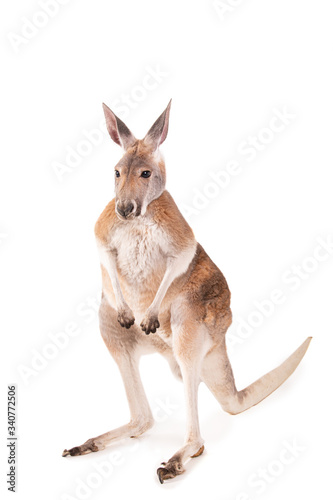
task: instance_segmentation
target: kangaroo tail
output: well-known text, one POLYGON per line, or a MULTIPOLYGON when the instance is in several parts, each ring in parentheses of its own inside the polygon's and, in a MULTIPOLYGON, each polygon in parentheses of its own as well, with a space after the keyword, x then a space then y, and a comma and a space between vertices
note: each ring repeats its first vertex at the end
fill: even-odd
POLYGON ((305 354, 312 338, 313 337, 308 337, 295 352, 288 357, 283 363, 254 382, 245 389, 236 392, 236 397, 234 403, 229 406, 228 413, 237 414, 242 412, 259 403, 284 383, 289 376, 294 372, 305 354))

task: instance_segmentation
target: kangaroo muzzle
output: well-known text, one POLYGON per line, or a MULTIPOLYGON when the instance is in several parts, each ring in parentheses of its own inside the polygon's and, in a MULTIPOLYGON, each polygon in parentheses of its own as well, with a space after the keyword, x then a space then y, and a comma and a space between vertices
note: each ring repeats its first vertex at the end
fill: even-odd
POLYGON ((131 215, 135 216, 136 215, 136 211, 137 205, 134 200, 133 201, 125 202, 120 202, 118 201, 116 205, 116 211, 119 216, 124 219, 128 219, 131 215))

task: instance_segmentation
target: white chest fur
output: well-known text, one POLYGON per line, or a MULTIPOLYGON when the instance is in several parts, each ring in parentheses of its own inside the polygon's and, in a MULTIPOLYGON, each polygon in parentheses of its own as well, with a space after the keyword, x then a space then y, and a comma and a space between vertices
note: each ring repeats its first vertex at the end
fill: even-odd
POLYGON ((160 273, 165 271, 165 259, 168 243, 165 233, 155 224, 136 220, 134 221, 129 221, 117 227, 112 236, 111 241, 112 247, 116 250, 117 258, 117 266, 123 277, 130 283, 134 283, 139 286, 147 282, 147 279, 153 274, 160 273))

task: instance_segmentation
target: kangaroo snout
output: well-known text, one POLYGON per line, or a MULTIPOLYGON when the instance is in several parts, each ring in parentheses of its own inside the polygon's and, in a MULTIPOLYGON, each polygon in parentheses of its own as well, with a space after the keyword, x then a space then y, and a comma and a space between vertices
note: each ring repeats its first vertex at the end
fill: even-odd
POLYGON ((135 202, 129 201, 131 202, 117 202, 116 210, 118 214, 119 215, 123 218, 127 218, 136 211, 135 202))

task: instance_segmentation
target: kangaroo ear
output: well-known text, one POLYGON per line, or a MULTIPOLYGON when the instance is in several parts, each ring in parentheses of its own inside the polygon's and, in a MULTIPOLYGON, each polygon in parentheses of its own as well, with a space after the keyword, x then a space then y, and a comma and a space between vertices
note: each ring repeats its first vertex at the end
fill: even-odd
POLYGON ((171 99, 168 105, 164 112, 162 113, 149 130, 144 139, 144 140, 150 144, 156 149, 163 143, 167 136, 168 131, 169 119, 170 110, 171 104, 171 99))
POLYGON ((119 145, 125 150, 134 143, 136 139, 131 132, 127 127, 111 110, 108 106, 103 103, 103 109, 106 121, 107 129, 112 139, 115 143, 119 145))

